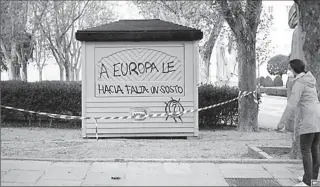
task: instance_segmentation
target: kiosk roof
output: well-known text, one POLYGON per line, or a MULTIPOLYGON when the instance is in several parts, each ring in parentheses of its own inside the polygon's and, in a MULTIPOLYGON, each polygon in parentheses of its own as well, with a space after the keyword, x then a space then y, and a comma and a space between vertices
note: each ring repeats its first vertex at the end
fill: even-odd
POLYGON ((199 40, 203 38, 203 34, 201 30, 196 29, 157 19, 146 19, 144 20, 121 20, 114 22, 108 23, 100 26, 89 28, 82 30, 78 30, 76 33, 76 39, 80 41, 114 41, 112 42, 121 41, 192 41, 199 40))

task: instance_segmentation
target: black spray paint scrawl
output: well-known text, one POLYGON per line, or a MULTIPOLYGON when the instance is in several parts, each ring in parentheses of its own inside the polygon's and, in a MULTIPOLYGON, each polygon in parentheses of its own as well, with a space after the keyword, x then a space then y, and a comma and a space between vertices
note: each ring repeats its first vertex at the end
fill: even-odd
POLYGON ((167 114, 166 120, 169 118, 167 117, 172 117, 175 121, 176 122, 177 122, 176 118, 179 118, 182 123, 181 115, 182 117, 184 109, 185 108, 181 105, 180 101, 180 97, 179 100, 176 100, 171 97, 171 100, 169 102, 165 102, 166 105, 165 110, 165 111, 167 114), (170 114, 168 113, 174 113, 172 114, 168 115, 170 114))

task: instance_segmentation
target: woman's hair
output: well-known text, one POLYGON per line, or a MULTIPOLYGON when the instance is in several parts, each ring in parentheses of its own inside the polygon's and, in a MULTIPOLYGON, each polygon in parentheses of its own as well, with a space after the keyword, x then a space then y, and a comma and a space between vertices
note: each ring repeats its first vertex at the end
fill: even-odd
POLYGON ((293 70, 294 71, 298 74, 303 73, 301 72, 306 72, 305 67, 305 63, 302 61, 298 59, 294 59, 289 62, 290 66, 293 70))

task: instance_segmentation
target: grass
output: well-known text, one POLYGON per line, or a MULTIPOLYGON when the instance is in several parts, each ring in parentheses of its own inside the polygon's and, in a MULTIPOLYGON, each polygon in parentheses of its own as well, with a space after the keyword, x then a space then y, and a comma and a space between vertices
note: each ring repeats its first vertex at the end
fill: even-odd
POLYGON ((106 159, 107 158, 139 158, 162 159, 214 159, 218 158, 223 159, 249 158, 247 145, 269 146, 291 146, 291 135, 288 133, 278 133, 269 129, 263 129, 259 132, 239 132, 235 130, 203 130, 199 132, 199 136, 191 139, 127 139, 123 138, 109 139, 101 139, 97 141, 94 139, 82 139, 80 129, 66 129, 27 127, 23 128, 1 128, 1 156, 6 157, 50 158, 54 158, 67 159, 71 158, 75 159, 94 158, 106 159))

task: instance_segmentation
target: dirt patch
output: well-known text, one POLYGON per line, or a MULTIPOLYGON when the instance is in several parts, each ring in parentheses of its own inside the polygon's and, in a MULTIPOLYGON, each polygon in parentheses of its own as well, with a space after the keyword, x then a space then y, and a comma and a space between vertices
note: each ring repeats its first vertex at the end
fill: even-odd
POLYGON ((240 132, 233 130, 200 131, 199 137, 187 139, 102 139, 97 141, 94 139, 82 139, 81 134, 81 130, 59 129, 38 128, 1 128, 1 156, 8 157, 48 158, 71 159, 96 158, 96 159, 117 158, 139 158, 178 159, 189 158, 199 159, 203 158, 208 159, 221 158, 221 159, 244 158, 250 158, 247 145, 257 145, 262 147, 279 146, 291 146, 291 135, 288 133, 279 133, 272 130, 268 130, 264 129, 259 132, 240 132))
POLYGON ((276 159, 290 159, 290 154, 291 148, 287 147, 259 147, 261 150, 265 152, 273 158, 276 159))

